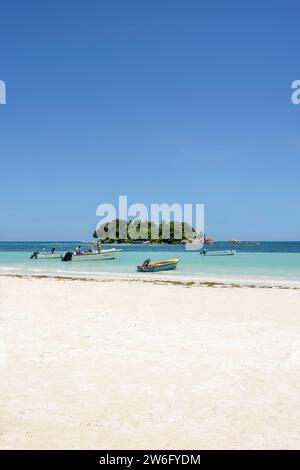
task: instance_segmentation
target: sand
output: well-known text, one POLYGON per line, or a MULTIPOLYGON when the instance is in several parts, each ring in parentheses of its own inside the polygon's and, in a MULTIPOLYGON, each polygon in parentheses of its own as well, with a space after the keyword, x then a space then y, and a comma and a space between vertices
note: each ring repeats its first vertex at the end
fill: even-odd
POLYGON ((213 287, 162 285, 132 281, 117 281, 101 282, 91 281, 0 277, 0 449, 293 449, 300 449, 300 289, 213 287))

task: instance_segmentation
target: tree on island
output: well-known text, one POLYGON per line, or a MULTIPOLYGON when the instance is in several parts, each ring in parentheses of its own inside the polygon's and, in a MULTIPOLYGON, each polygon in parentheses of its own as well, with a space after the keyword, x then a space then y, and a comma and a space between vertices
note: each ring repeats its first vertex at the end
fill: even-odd
POLYGON ((141 242, 178 244, 185 240, 196 238, 197 235, 195 230, 191 225, 186 222, 169 221, 171 222, 162 221, 159 225, 152 221, 135 220, 127 221, 120 219, 116 219, 100 225, 93 233, 93 237, 107 243, 141 243, 141 242))

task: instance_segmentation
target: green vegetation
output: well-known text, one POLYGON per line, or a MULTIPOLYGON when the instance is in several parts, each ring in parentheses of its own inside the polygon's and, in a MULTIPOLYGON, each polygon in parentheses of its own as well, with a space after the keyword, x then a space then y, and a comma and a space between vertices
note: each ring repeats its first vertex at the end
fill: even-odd
POLYGON ((154 243, 160 243, 179 244, 184 240, 190 239, 196 237, 196 231, 192 226, 185 222, 178 222, 174 221, 168 222, 163 221, 158 225, 153 222, 149 222, 140 220, 127 221, 119 219, 114 220, 100 225, 94 232, 93 237, 107 243, 141 243, 145 242, 154 243))

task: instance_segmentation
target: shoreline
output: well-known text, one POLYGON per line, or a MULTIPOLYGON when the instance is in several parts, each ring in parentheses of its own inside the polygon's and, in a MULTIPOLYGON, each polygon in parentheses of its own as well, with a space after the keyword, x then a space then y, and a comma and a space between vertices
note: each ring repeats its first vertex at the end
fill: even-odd
POLYGON ((238 288, 264 288, 269 289, 274 288, 283 289, 300 290, 300 281, 277 280, 271 279, 267 280, 247 279, 229 279, 226 281, 219 278, 201 278, 194 276, 184 276, 176 275, 171 278, 167 274, 154 275, 149 273, 133 274, 110 273, 92 274, 78 273, 74 272, 70 273, 44 273, 20 272, 6 272, 0 274, 0 278, 37 279, 48 279, 77 281, 108 282, 148 283, 166 285, 176 285, 186 287, 220 287, 227 288, 231 287, 238 288))

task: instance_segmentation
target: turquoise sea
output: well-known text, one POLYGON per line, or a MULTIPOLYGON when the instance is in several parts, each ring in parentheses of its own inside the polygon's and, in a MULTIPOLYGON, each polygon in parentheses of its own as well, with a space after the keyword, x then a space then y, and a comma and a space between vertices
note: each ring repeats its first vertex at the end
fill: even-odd
POLYGON ((129 275, 147 278, 148 273, 137 274, 135 266, 148 258, 154 261, 176 257, 180 259, 177 269, 173 271, 153 274, 158 278, 163 276, 170 279, 189 278, 202 280, 251 282, 275 282, 293 284, 300 284, 300 242, 270 242, 266 241, 246 242, 233 246, 226 242, 218 242, 214 245, 206 247, 210 250, 237 249, 236 256, 222 256, 216 257, 200 256, 198 252, 189 252, 179 245, 114 245, 122 250, 115 260, 105 260, 97 262, 63 263, 60 259, 46 260, 29 260, 32 251, 49 251, 53 245, 65 251, 72 249, 80 242, 73 241, 69 242, 32 242, 0 242, 0 274, 71 275, 102 277, 129 275))

